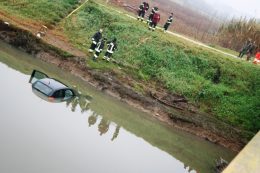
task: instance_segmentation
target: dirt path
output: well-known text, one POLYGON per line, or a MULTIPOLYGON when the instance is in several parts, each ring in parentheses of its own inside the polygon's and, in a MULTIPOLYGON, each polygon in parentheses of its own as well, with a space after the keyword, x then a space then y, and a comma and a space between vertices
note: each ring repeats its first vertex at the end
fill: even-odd
MULTIPOLYGON (((79 50, 72 46, 64 35, 55 28, 53 29, 49 29, 47 32, 46 36, 42 37, 42 38, 45 42, 58 48, 66 52, 68 52, 74 56, 79 57, 84 57, 86 56, 85 53, 79 50)), ((11 24, 9 25, 13 25, 28 31, 34 34, 35 34, 39 31, 43 24, 41 23, 29 20, 22 19, 22 20, 6 14, 5 13, 0 11, 0 19, 9 23, 11 24)))
MULTIPOLYGON (((228 56, 235 58, 239 58, 236 56, 228 53, 215 48, 209 46, 205 44, 191 39, 184 36, 180 34, 174 33, 170 31, 167 31, 167 33, 168 33, 175 36, 183 39, 199 46, 215 51, 219 53, 221 53, 228 56)), ((159 29, 163 30, 163 28, 161 28, 159 29)))

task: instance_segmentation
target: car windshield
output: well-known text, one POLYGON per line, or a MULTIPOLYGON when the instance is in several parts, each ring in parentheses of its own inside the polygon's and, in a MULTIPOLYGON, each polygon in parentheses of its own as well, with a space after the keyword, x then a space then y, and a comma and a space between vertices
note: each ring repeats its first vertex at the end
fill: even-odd
POLYGON ((38 81, 38 82, 35 83, 34 88, 38 90, 44 94, 48 96, 50 96, 50 95, 52 92, 53 91, 52 88, 51 88, 48 86, 38 81))

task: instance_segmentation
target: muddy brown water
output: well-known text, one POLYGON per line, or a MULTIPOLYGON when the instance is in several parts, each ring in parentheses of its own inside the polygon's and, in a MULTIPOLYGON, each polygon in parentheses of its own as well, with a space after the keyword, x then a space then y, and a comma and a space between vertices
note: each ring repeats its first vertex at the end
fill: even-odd
POLYGON ((72 173, 83 173, 88 172, 93 173, 114 172, 135 173, 189 173, 209 173, 214 172, 215 159, 221 157, 229 161, 236 156, 233 152, 192 135, 174 129, 157 121, 150 116, 131 107, 122 102, 103 93, 76 77, 53 66, 43 62, 4 43, 0 42, 0 80, 1 88, 0 111, 0 172, 17 173, 72 173), (32 92, 31 86, 28 82, 31 73, 34 68, 46 73, 50 76, 56 78, 70 86, 76 87, 82 94, 90 97, 82 97, 61 103, 52 103, 44 101, 32 92))

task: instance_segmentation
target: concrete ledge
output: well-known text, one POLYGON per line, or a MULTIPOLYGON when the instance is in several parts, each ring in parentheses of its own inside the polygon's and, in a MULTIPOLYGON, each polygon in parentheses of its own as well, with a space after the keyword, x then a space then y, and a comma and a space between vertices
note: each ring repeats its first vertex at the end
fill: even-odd
POLYGON ((223 172, 224 173, 259 173, 260 171, 260 130, 255 136, 244 148, 235 158, 223 172))

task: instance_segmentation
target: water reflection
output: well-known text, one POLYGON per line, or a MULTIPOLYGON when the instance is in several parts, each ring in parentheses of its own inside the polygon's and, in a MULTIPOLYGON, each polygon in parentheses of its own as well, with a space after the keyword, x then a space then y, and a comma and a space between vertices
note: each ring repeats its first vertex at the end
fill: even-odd
POLYGON ((117 125, 114 133, 112 138, 111 139, 112 142, 114 140, 118 137, 121 126, 117 125))
MULTIPOLYGON (((72 112, 76 112, 77 109, 80 109, 81 114, 88 115, 88 127, 95 127, 96 123, 97 124, 96 128, 99 133, 100 136, 103 136, 109 132, 110 126, 116 127, 114 129, 114 131, 112 137, 111 136, 110 140, 113 141, 118 138, 121 126, 102 116, 90 109, 90 106, 92 98, 91 96, 82 94, 79 90, 74 88, 77 92, 78 93, 77 96, 65 101, 66 103, 66 107, 70 109, 72 112)), ((184 163, 183 165, 184 171, 185 169, 187 173, 196 173, 197 171, 190 166, 184 163)), ((179 150, 179 153, 183 152, 183 150, 179 150)))
MULTIPOLYGON (((66 103, 66 107, 69 108, 72 112, 76 112, 77 109, 80 109, 81 114, 87 114, 88 116, 88 127, 94 127, 97 123, 97 132, 98 130, 100 136, 102 136, 108 133, 109 130, 111 125, 116 127, 115 128, 113 134, 110 140, 113 141, 118 138, 121 126, 98 114, 92 110, 91 111, 90 106, 92 98, 91 96, 82 94, 77 88, 74 88, 76 92, 77 90, 77 96, 74 97, 68 100, 65 100, 66 103)), ((185 170, 189 173, 196 173, 195 168, 194 170, 191 166, 187 165, 184 162, 183 166, 184 170, 185 170)), ((178 152, 180 153, 183 151, 181 150, 178 152)))
MULTIPOLYGON (((49 64, 47 64, 20 52, 15 49, 3 47, 0 41, 0 72, 5 75, 0 79, 0 83, 6 84, 1 86, 4 91, 10 90, 14 86, 13 92, 3 92, 1 105, 0 128, 1 143, 0 152, 0 172, 11 172, 4 169, 5 165, 21 163, 22 168, 39 169, 49 167, 54 164, 57 164, 59 168, 66 168, 69 172, 116 172, 136 172, 162 172, 195 173, 197 169, 200 172, 212 173, 215 159, 221 157, 231 160, 235 155, 227 150, 199 139, 191 135, 163 126, 149 117, 129 107, 124 104, 101 93, 90 87, 83 81, 49 64), (38 102, 38 98, 31 94, 30 88, 27 84, 27 79, 33 69, 39 69, 62 81, 71 86, 77 85, 78 89, 83 92, 77 97, 62 103, 54 104, 38 102), (107 164, 104 169, 95 163, 107 164), (29 152, 33 156, 24 158, 29 152), (87 98, 90 93, 94 99, 87 98), (83 171, 75 170, 75 168, 82 168, 83 171), (101 143, 100 139, 109 140, 101 143), (120 162, 120 164, 115 165, 114 162, 120 162), (22 93, 22 97, 16 97, 22 93), (6 69, 6 65, 10 67, 6 69), (17 110, 13 109, 15 106, 17 110)), ((24 172, 40 172, 35 171, 21 171, 24 172)), ((54 172, 67 172, 58 170, 54 172)), ((14 169, 19 167, 14 165, 14 169)), ((16 170, 14 172, 20 172, 16 170)))
POLYGON ((100 122, 98 126, 98 131, 100 132, 100 136, 101 136, 106 133, 107 133, 107 132, 109 129, 110 121, 106 119, 103 117, 100 122))
MULTIPOLYGON (((74 87, 74 90, 72 91, 76 92, 76 96, 66 99, 63 97, 59 98, 49 97, 34 89, 32 90, 34 94, 35 94, 45 101, 53 102, 57 103, 66 102, 66 107, 71 109, 72 113, 76 111, 76 108, 80 108, 80 112, 83 114, 88 111, 91 111, 89 107, 90 103, 90 100, 92 100, 92 97, 88 95, 85 95, 80 92, 78 88, 74 87), (52 98, 52 100, 49 99, 52 98)), ((98 125, 98 129, 100 136, 107 133, 108 132, 111 121, 103 117, 102 116, 101 120, 98 125)), ((97 122, 98 115, 94 112, 90 115, 88 119, 89 127, 93 125, 97 122)), ((121 127, 117 125, 117 126, 114 133, 112 138, 111 139, 112 141, 116 139, 118 136, 120 128, 121 127)), ((34 77, 36 72, 39 73, 44 74, 41 72, 37 72, 39 71, 34 70, 31 76, 30 83, 34 77)))
MULTIPOLYGON (((188 171, 190 173, 196 173, 196 171, 184 163, 184 169, 188 171)), ((197 171, 197 173, 198 173, 198 172, 197 171)))
POLYGON ((72 98, 66 101, 66 105, 67 107, 71 107, 71 111, 74 112, 75 112, 77 107, 80 107, 81 111, 81 113, 83 113, 89 110, 90 98, 90 96, 84 95, 79 95, 77 96, 72 98))
MULTIPOLYGON (((99 115, 91 110, 90 110, 89 106, 91 102, 90 99, 92 99, 91 97, 87 95, 79 94, 78 96, 74 97, 73 98, 66 101, 66 107, 71 109, 72 113, 76 111, 76 108, 80 108, 80 110, 82 114, 87 113, 87 111, 88 111, 92 112, 88 118, 88 126, 90 127, 96 124, 97 120, 98 120, 99 116, 99 115)), ((110 127, 111 121, 101 116, 100 117, 102 117, 98 125, 98 129, 100 136, 101 136, 107 133, 108 132, 110 127)), ((111 139, 111 141, 113 141, 118 137, 121 126, 120 126, 116 124, 116 126, 115 130, 111 139)))
POLYGON ((90 116, 89 116, 88 120, 89 126, 90 127, 96 123, 98 116, 96 113, 94 113, 90 116))

